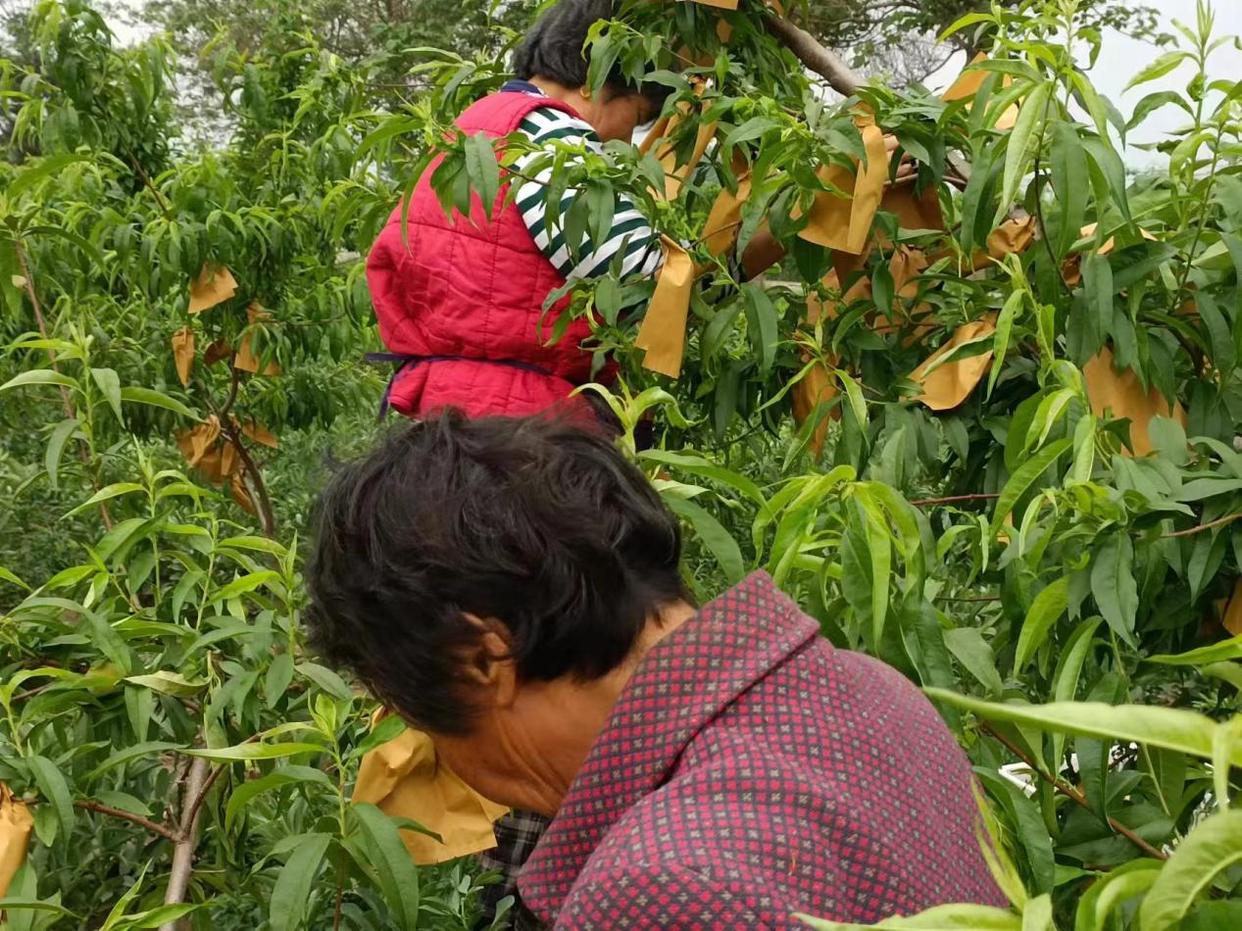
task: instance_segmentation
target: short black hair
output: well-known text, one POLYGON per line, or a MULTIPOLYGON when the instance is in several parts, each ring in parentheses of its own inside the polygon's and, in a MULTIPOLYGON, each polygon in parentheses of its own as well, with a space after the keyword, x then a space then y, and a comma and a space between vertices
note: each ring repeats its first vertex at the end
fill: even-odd
MULTIPOLYGON (((598 21, 614 19, 616 8, 615 0, 561 0, 539 18, 527 33, 513 54, 513 70, 518 79, 527 80, 537 77, 549 78, 566 87, 577 88, 586 86, 588 79, 589 57, 584 48, 591 29, 598 21)), ((671 91, 670 87, 650 82, 643 82, 637 86, 623 75, 615 65, 604 81, 604 88, 614 95, 642 93, 659 110, 671 91)))
POLYGON ((352 670, 378 697, 420 728, 441 733, 469 733, 473 711, 462 687, 462 654, 481 634, 465 615, 498 620, 508 629, 517 675, 523 682, 572 675, 587 680, 602 676, 627 658, 646 622, 662 607, 686 596, 679 571, 680 527, 645 476, 601 433, 546 417, 467 419, 452 411, 394 431, 372 454, 340 471, 318 501, 317 528, 307 572, 310 603, 307 618, 313 647, 332 664, 352 670))

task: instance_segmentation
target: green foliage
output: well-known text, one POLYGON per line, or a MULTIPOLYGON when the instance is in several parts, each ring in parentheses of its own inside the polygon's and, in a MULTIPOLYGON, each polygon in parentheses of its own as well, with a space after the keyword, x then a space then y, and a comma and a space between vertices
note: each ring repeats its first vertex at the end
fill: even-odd
MULTIPOLYGON (((996 822, 993 857, 1013 910, 952 906, 887 924, 915 928, 1210 928, 1236 925, 1238 906, 1239 641, 1222 639, 1221 611, 1241 573, 1242 434, 1242 194, 1238 113, 1242 85, 1211 77, 1212 20, 1206 7, 1180 47, 1198 73, 1183 92, 1146 97, 1128 118, 1095 92, 1084 69, 1096 37, 1073 1, 1007 4, 966 18, 959 32, 992 48, 973 102, 867 86, 847 106, 829 107, 765 26, 758 3, 723 15, 701 4, 633 2, 593 44, 594 74, 609 60, 634 74, 653 64, 691 111, 671 140, 684 162, 702 125, 714 122, 717 145, 667 203, 661 164, 621 144, 575 164, 554 153, 552 186, 580 194, 565 235, 574 248, 622 189, 709 270, 692 303, 684 371, 676 382, 643 370, 633 328, 653 284, 607 278, 571 289, 575 313, 595 310, 598 342, 621 363, 622 381, 605 395, 635 455, 690 530, 685 577, 704 598, 751 569, 767 569, 841 647, 869 651, 927 688, 971 755, 996 822), (871 294, 847 300, 823 273, 842 258, 798 238, 829 166, 852 167, 864 151, 851 107, 861 101, 911 160, 918 190, 937 190, 948 231, 906 229, 882 210, 875 227, 887 235, 862 263, 871 294), (751 240, 765 217, 791 254, 778 276, 743 284, 700 240, 704 218, 721 188, 737 189, 740 163, 751 177, 739 238, 751 240), (940 364, 992 353, 991 372, 956 409, 932 413, 910 374, 962 324, 988 315, 997 323, 940 364), (1137 425, 1113 416, 1084 373, 1106 347, 1136 387, 1181 402, 1186 417, 1152 419, 1146 456, 1137 425), (1162 105, 1185 110, 1190 126, 1164 144, 1168 170, 1132 181, 1125 172, 1126 135, 1162 105), (1038 241, 1000 261, 974 261, 1000 220, 1030 215, 1038 241), (799 424, 791 400, 822 360, 839 394, 799 424), (914 290, 897 287, 889 265, 899 248, 929 257, 914 290), (636 430, 650 420, 657 448, 637 454, 636 430), (808 302, 827 301, 838 311, 806 325, 808 302), (996 124, 1014 102, 1023 105, 1013 130, 996 124), (712 78, 697 98, 687 77, 712 78)), ((399 842, 400 824, 348 797, 367 738, 368 701, 305 652, 298 538, 313 492, 336 458, 365 449, 382 378, 358 363, 377 344, 359 258, 402 192, 439 151, 434 186, 449 207, 496 188, 502 164, 481 141, 447 132, 454 113, 502 80, 499 29, 439 53, 386 46, 342 57, 297 21, 266 17, 262 29, 176 38, 207 61, 223 111, 209 143, 192 144, 172 99, 174 46, 163 38, 118 50, 98 15, 74 0, 44 0, 27 30, 36 55, 0 66, 12 138, 0 171, 0 489, 12 505, 0 518, 0 778, 32 806, 37 841, 5 904, 13 927, 144 927, 183 917, 192 927, 329 927, 470 927, 481 881, 463 865, 415 871, 399 842), (215 423, 219 442, 246 459, 233 492, 257 511, 257 522, 187 465, 175 441, 215 423), (231 269, 237 293, 191 315, 189 289, 207 266, 231 269), (183 385, 169 341, 189 331, 199 348, 183 385), (229 364, 245 341, 257 359, 253 374, 229 364), (178 845, 195 850, 191 872, 173 864, 178 845)))

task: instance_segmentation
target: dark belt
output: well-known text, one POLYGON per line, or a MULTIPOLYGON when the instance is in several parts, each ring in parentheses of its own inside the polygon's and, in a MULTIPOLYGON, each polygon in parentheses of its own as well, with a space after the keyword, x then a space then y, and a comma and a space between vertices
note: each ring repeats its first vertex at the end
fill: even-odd
POLYGON ((489 365, 497 365, 528 372, 551 378, 560 378, 535 365, 515 360, 501 359, 481 359, 449 355, 413 355, 383 352, 373 352, 365 354, 365 362, 372 364, 395 364, 397 367, 386 386, 380 402, 379 419, 383 420, 389 409, 391 391, 397 379, 406 368, 411 368, 423 363, 446 362, 467 362, 489 365))

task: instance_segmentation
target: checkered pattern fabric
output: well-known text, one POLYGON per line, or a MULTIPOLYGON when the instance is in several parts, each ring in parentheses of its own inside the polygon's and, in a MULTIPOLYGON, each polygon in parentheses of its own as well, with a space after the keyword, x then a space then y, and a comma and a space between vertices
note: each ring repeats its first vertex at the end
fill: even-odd
POLYGON ((791 916, 801 912, 840 921, 867 923, 949 902, 1004 904, 979 851, 970 764, 939 717, 917 688, 888 666, 862 655, 836 650, 818 635, 818 625, 777 590, 767 575, 756 574, 709 605, 645 656, 518 882, 526 904, 540 919, 558 929, 768 929, 804 927, 791 916))
MULTIPOLYGON (((478 858, 483 869, 499 871, 502 878, 500 882, 487 888, 483 894, 484 922, 489 924, 501 899, 517 893, 517 877, 549 823, 549 818, 530 812, 512 811, 495 824, 497 847, 480 854, 478 858)), ((512 931, 537 931, 543 924, 524 907, 519 897, 510 913, 512 931)))

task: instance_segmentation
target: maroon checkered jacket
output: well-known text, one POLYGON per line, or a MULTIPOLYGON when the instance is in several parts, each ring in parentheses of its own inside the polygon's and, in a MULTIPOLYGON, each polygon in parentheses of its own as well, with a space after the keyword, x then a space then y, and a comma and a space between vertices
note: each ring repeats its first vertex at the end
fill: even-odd
POLYGON ((523 901, 539 918, 559 929, 764 929, 804 927, 791 916, 798 912, 840 921, 867 923, 949 902, 1005 904, 981 856, 969 763, 934 709, 915 687, 894 670, 867 656, 835 649, 818 635, 818 625, 778 590, 766 575, 757 573, 710 604, 645 656, 518 882, 523 901))

